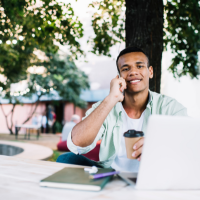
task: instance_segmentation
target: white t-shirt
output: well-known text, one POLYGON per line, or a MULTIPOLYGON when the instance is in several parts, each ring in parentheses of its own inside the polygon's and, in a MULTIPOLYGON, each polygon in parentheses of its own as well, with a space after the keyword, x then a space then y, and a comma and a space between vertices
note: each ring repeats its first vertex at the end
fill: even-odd
POLYGON ((122 118, 123 124, 121 128, 121 142, 119 150, 117 155, 111 166, 113 168, 118 171, 131 172, 138 172, 140 162, 136 159, 128 159, 126 153, 125 138, 124 140, 123 133, 131 129, 138 130, 136 131, 141 131, 144 118, 144 115, 145 111, 144 111, 139 119, 133 119, 129 117, 123 107, 122 105, 122 118))
POLYGON ((46 128, 47 118, 45 115, 43 116, 42 117, 42 125, 45 129, 46 128))

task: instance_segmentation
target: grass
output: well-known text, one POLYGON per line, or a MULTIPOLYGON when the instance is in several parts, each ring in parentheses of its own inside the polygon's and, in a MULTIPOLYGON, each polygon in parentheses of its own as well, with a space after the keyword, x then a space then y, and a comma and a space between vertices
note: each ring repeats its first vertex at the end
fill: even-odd
POLYGON ((53 150, 53 154, 51 158, 48 159, 48 161, 56 162, 57 158, 62 154, 65 152, 56 151, 58 150, 53 150))

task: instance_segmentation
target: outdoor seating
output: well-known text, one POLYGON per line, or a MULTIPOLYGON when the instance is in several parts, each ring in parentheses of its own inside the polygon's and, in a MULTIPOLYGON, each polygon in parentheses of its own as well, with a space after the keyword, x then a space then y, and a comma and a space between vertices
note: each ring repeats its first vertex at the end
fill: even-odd
POLYGON ((24 136, 25 140, 28 136, 28 139, 30 139, 30 135, 33 131, 34 129, 37 133, 37 139, 39 139, 40 132, 41 130, 41 126, 39 125, 23 124, 21 125, 15 125, 15 136, 17 140, 18 138, 18 133, 21 128, 25 128, 25 138, 24 136))

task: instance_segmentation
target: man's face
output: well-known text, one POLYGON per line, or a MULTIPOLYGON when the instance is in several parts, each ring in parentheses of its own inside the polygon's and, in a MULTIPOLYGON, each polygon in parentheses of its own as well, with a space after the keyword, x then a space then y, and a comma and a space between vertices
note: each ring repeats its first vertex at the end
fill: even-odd
POLYGON ((126 92, 131 93, 135 93, 150 89, 149 88, 149 78, 152 78, 153 76, 153 69, 151 65, 148 69, 148 60, 146 56, 146 55, 141 52, 132 52, 123 55, 119 57, 118 63, 118 67, 120 72, 120 76, 124 78, 127 84, 127 87, 126 92))

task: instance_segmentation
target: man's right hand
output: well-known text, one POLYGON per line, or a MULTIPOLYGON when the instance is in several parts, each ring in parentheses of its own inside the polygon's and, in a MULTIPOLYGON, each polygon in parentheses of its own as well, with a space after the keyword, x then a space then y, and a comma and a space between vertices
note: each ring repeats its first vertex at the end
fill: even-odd
POLYGON ((116 103, 120 101, 120 102, 123 101, 124 97, 123 92, 125 88, 126 90, 126 83, 124 79, 118 76, 113 79, 112 80, 110 84, 110 94, 103 100, 99 106, 95 109, 82 121, 75 126, 72 131, 72 141, 76 146, 85 147, 91 145, 94 141, 103 123, 110 112, 116 104, 116 103))
POLYGON ((109 96, 117 100, 115 101, 118 102, 122 102, 124 98, 123 92, 125 88, 126 90, 126 83, 124 79, 125 78, 120 77, 120 79, 118 75, 113 79, 111 80, 110 87, 110 92, 109 96))

